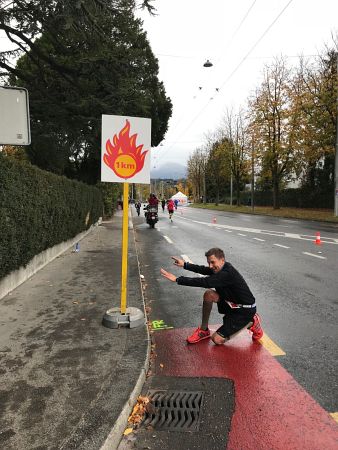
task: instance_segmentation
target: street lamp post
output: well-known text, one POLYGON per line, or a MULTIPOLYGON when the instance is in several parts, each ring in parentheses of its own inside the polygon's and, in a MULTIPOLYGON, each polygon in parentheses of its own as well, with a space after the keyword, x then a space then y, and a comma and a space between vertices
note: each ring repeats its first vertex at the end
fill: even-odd
MULTIPOLYGON (((337 218, 338 214, 338 92, 337 92, 336 113, 336 142, 335 163, 335 191, 334 196, 335 194, 334 205, 334 214, 337 218)), ((338 82, 338 52, 336 52, 336 59, 337 73, 336 77, 338 82)))

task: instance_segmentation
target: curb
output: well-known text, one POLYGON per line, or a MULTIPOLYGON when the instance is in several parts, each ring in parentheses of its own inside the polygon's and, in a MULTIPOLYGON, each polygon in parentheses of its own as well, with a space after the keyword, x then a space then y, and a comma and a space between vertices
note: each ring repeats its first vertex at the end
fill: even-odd
MULTIPOLYGON (((126 427, 129 416, 141 392, 146 379, 146 374, 149 368, 150 354, 150 348, 151 344, 149 330, 145 321, 147 333, 147 350, 144 365, 141 369, 141 372, 133 390, 123 408, 113 427, 102 446, 101 445, 100 450, 117 450, 123 436, 123 433, 126 427)), ((138 264, 138 268, 140 267, 138 254, 136 245, 135 230, 131 219, 132 215, 129 208, 129 226, 133 231, 133 240, 138 264)), ((141 293, 144 313, 146 318, 145 302, 143 292, 141 277, 139 276, 140 291, 141 293)), ((140 276, 140 269, 139 274, 140 276)))

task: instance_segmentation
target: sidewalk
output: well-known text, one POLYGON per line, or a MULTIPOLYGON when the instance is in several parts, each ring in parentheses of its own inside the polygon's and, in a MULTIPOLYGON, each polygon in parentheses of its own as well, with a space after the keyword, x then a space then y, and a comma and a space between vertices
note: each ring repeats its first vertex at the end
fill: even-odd
MULTIPOLYGON (((69 249, 0 301, 0 447, 7 450, 50 449, 113 449, 117 447, 126 423, 126 419, 143 385, 148 358, 148 335, 146 326, 135 328, 107 329, 101 323, 105 311, 111 307, 120 306, 122 214, 118 213, 111 221, 102 223, 80 242, 80 251, 76 253, 69 249)), ((144 310, 133 231, 129 229, 128 272, 128 305, 144 310)))

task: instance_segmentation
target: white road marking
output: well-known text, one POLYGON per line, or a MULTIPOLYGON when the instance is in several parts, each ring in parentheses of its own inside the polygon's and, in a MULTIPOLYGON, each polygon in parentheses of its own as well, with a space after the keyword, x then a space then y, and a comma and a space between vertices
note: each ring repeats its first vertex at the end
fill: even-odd
POLYGON ((178 226, 174 226, 173 224, 172 228, 178 228, 178 226))
POLYGON ((306 255, 314 257, 321 259, 328 259, 325 257, 317 255, 307 252, 301 252, 305 255, 306 255))
POLYGON ((181 256, 184 261, 191 263, 193 263, 191 259, 186 255, 184 255, 182 254, 181 256))
POLYGON ((166 240, 168 243, 173 244, 173 241, 168 237, 164 235, 163 236, 166 240))
POLYGON ((301 238, 299 234, 289 233, 285 233, 285 235, 284 233, 285 237, 292 238, 300 239, 301 238))
POLYGON ((273 244, 273 245, 283 248, 289 249, 290 247, 279 244, 273 244))
MULTIPOLYGON (((231 232, 230 230, 236 231, 240 231, 250 233, 262 234, 266 234, 274 236, 290 238, 315 242, 316 236, 301 235, 294 233, 287 233, 275 231, 264 230, 255 228, 241 227, 226 225, 219 225, 218 223, 217 227, 221 227, 224 231, 231 232)), ((321 240, 321 244, 331 244, 338 245, 338 238, 323 237, 322 235, 321 240)), ((193 222, 198 224, 205 225, 211 227, 216 225, 196 220, 193 220, 193 222)))
POLYGON ((243 237, 248 236, 246 234, 238 233, 239 236, 245 236, 243 237))
POLYGON ((230 230, 225 229, 224 231, 228 232, 229 233, 233 232, 230 230))
POLYGON ((264 242, 266 241, 264 239, 256 238, 256 237, 252 239, 259 241, 264 242))

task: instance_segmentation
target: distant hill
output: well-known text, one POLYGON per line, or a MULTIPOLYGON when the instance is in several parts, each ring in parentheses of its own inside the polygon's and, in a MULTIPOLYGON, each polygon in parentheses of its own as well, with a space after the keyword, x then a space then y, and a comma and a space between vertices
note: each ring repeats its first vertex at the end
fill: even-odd
POLYGON ((150 175, 152 179, 175 179, 175 180, 186 177, 186 167, 180 164, 172 162, 169 162, 164 164, 158 168, 154 169, 152 169, 150 175))

